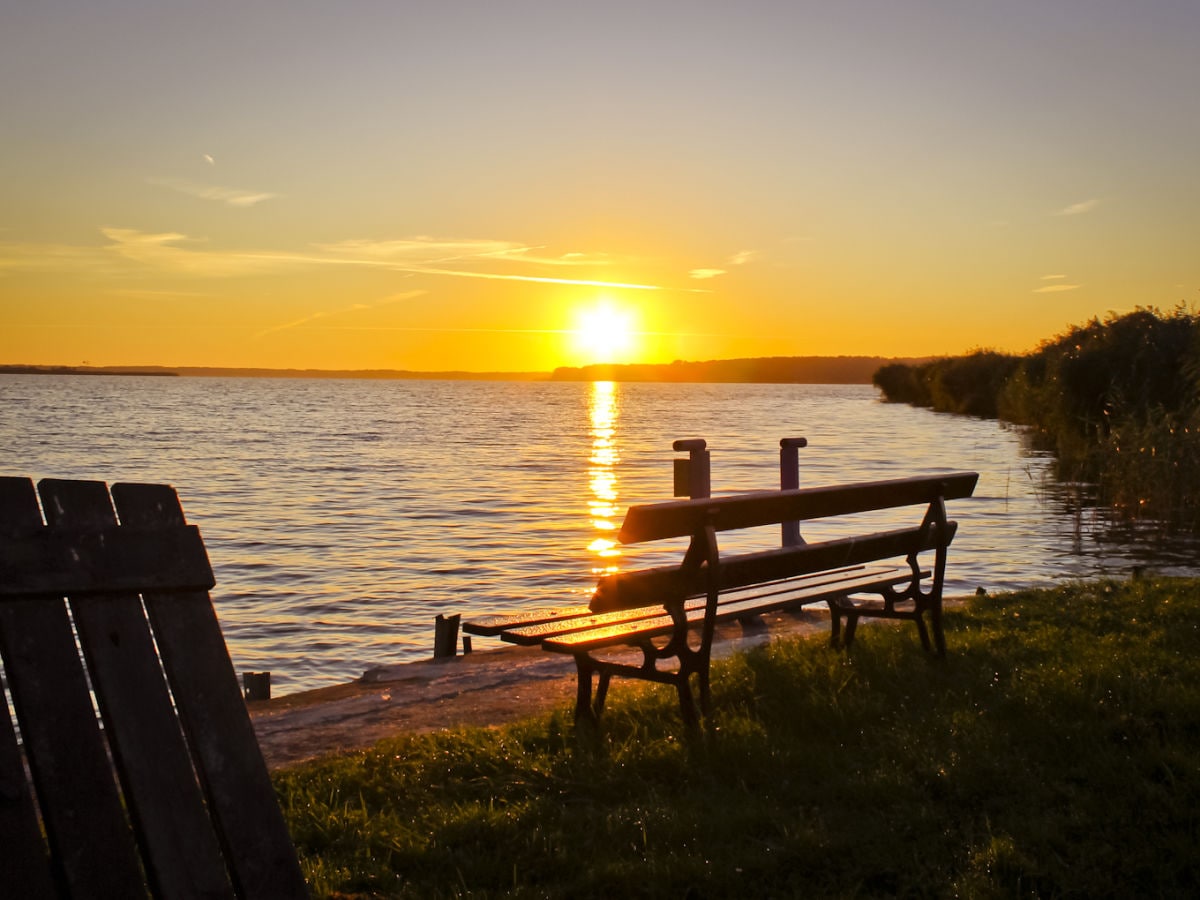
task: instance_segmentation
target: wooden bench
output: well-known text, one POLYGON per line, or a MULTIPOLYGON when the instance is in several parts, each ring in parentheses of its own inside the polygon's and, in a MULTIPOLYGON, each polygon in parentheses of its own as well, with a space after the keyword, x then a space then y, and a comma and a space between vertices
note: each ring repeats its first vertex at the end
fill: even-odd
POLYGON ((117 484, 110 493, 103 482, 44 480, 36 492, 29 478, 0 478, 0 654, 19 736, 6 703, 0 705, 0 894, 24 898, 63 897, 77 898, 194 897, 298 898, 309 896, 208 595, 214 580, 200 534, 186 522, 174 489, 164 485, 117 484))
POLYGON ((833 644, 851 644, 860 617, 912 620, 926 650, 943 656, 942 595, 948 548, 958 525, 946 518, 945 501, 971 496, 977 481, 977 473, 955 473, 858 484, 750 493, 631 506, 617 536, 625 546, 674 538, 690 538, 681 564, 623 571, 601 578, 589 606, 511 616, 491 616, 465 621, 464 632, 573 655, 579 672, 575 720, 596 720, 602 711, 611 677, 617 675, 669 684, 677 687, 683 719, 692 727, 698 720, 690 679, 697 676, 701 712, 709 714, 709 667, 715 627, 720 623, 824 601, 831 611, 833 644), (923 516, 912 525, 753 552, 721 554, 718 533, 771 525, 850 516, 908 506, 921 506, 923 516), (598 655, 629 645, 641 651, 640 663, 598 655), (922 567, 921 554, 932 551, 931 567, 922 567))

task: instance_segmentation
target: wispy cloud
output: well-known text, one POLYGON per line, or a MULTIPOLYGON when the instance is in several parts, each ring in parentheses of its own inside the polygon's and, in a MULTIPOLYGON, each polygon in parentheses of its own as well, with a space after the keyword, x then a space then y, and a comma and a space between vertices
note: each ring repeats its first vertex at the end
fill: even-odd
MULTIPOLYGON (((281 195, 269 192, 254 191, 211 185, 205 185, 179 178, 150 176, 146 180, 149 184, 167 188, 183 194, 203 199, 221 202, 234 207, 250 207, 281 195)), ((205 158, 210 165, 214 164, 212 158, 206 154, 205 158)))
POLYGON ((145 266, 191 276, 227 277, 262 273, 285 266, 287 261, 251 254, 193 249, 180 244, 204 244, 181 233, 146 233, 131 229, 104 227, 100 232, 112 242, 105 249, 119 257, 145 266))
POLYGON ((741 266, 753 261, 760 256, 760 252, 755 250, 745 250, 731 256, 728 260, 728 264, 732 266, 741 266))
POLYGON ((358 303, 337 309, 317 312, 299 319, 266 329, 254 336, 260 338, 270 334, 307 325, 314 321, 348 313, 370 310, 384 306, 417 298, 428 293, 424 290, 415 290, 388 296, 374 303, 358 303))
POLYGON ((698 268, 690 271, 689 275, 692 279, 701 280, 708 280, 726 274, 726 270, 713 268, 698 268))
POLYGON ((1073 216, 1085 214, 1094 210, 1100 205, 1101 201, 1097 198, 1092 198, 1087 200, 1071 204, 1054 212, 1053 215, 1060 216, 1073 216))
POLYGON ((667 287, 663 285, 595 278, 560 277, 554 270, 566 274, 562 267, 598 265, 599 256, 580 254, 554 257, 536 254, 537 248, 502 240, 412 238, 392 241, 349 241, 319 245, 302 252, 227 250, 212 247, 207 241, 176 232, 144 232, 134 229, 109 226, 99 230, 109 242, 101 247, 0 243, 0 272, 21 268, 66 270, 128 272, 130 265, 188 277, 222 278, 255 275, 313 267, 368 267, 414 275, 649 291, 674 290, 689 292, 707 292, 698 288, 667 287), (510 266, 519 267, 517 271, 497 271, 510 266))
POLYGON ((1067 278, 1064 274, 1048 274, 1041 276, 1041 280, 1045 281, 1050 280, 1059 280, 1067 278))
POLYGON ((1079 289, 1082 286, 1078 284, 1056 283, 1054 284, 1048 284, 1034 289, 1032 293, 1046 293, 1072 291, 1079 289))
POLYGON ((205 161, 211 166, 215 165, 214 157, 207 153, 204 153, 202 156, 205 161))

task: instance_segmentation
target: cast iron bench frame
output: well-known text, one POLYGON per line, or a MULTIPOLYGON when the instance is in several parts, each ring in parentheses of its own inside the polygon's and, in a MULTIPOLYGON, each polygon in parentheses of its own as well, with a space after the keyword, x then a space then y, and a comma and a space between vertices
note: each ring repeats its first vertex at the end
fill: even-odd
POLYGON ((833 645, 851 645, 860 618, 871 617, 913 621, 925 651, 945 656, 942 598, 948 548, 958 527, 946 517, 945 501, 970 497, 978 480, 977 472, 958 472, 910 478, 823 487, 747 493, 633 506, 627 512, 617 539, 626 545, 684 537, 691 539, 681 564, 620 572, 601 577, 589 606, 510 616, 487 616, 463 622, 464 632, 574 656, 578 672, 575 721, 599 719, 613 675, 675 685, 683 719, 690 727, 699 723, 690 678, 697 676, 701 713, 710 714, 709 668, 716 625, 824 601, 830 609, 833 645), (721 532, 857 514, 908 506, 925 507, 919 525, 733 555, 721 555, 716 535, 721 532), (598 657, 594 654, 629 645, 641 651, 641 664, 598 657), (933 551, 932 568, 922 568, 920 555, 933 551))
POLYGON ((42 480, 36 492, 29 478, 0 477, 0 656, 20 735, 19 742, 6 703, 0 703, 0 849, 5 891, 16 897, 192 897, 298 898, 309 896, 208 592, 215 582, 200 533, 185 521, 175 490, 167 485, 115 484, 110 493, 101 481, 42 480))

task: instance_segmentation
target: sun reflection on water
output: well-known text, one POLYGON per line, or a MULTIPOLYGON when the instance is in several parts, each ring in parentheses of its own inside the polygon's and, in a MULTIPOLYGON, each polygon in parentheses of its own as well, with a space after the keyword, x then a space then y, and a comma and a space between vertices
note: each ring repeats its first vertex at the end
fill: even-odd
POLYGON ((615 438, 618 415, 618 408, 615 383, 606 381, 593 382, 589 406, 592 444, 588 471, 590 495, 588 499, 588 507, 592 525, 596 535, 587 548, 595 557, 592 572, 598 576, 616 571, 620 551, 611 534, 618 528, 617 520, 619 515, 616 466, 620 460, 615 438))

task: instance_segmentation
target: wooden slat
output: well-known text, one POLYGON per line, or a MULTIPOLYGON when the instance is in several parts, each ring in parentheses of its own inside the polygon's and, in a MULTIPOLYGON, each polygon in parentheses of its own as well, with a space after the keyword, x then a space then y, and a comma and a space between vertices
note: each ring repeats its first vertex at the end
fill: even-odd
MULTIPOLYGON (((5 889, 15 897, 53 897, 54 888, 47 845, 43 839, 23 757, 4 695, 0 690, 0 821, 0 857, 5 889)), ((41 524, 32 482, 21 478, 0 478, 0 557, 10 532, 37 528, 41 524)))
POLYGON ((114 523, 100 523, 87 530, 46 527, 7 541, 5 551, 0 557, 0 598, 34 594, 80 595, 92 591, 138 591, 145 587, 165 589, 188 588, 207 590, 213 586, 213 575, 198 530, 192 526, 159 531, 119 527, 114 523))
POLYGON ((465 633, 481 636, 496 636, 508 629, 521 626, 534 625, 566 618, 590 614, 589 606, 573 606, 547 610, 507 615, 490 615, 462 622, 462 628, 465 633))
MULTIPOLYGON (((940 538, 935 528, 924 532, 924 541, 919 526, 796 546, 722 557, 718 578, 718 589, 724 591, 741 586, 867 563, 931 549, 938 545, 940 538)), ((678 567, 663 566, 645 570, 617 573, 602 578, 589 608, 598 613, 662 603, 668 597, 686 597, 706 590, 706 569, 697 569, 686 572, 678 567)), ((943 541, 949 546, 955 535, 958 524, 949 521, 943 541)))
MULTIPOLYGON (((500 635, 504 640, 521 645, 536 645, 545 640, 579 631, 661 617, 663 613, 663 605, 659 603, 633 609, 555 619, 532 625, 512 628, 500 635)), ((726 607, 753 599, 764 599, 791 594, 803 589, 838 583, 852 577, 882 577, 899 571, 894 567, 875 567, 869 570, 862 566, 853 568, 814 574, 795 579, 766 581, 729 590, 721 595, 718 602, 718 615, 722 615, 726 607)), ((706 603, 706 596, 697 593, 684 601, 684 610, 703 610, 706 603)))
MULTIPOLYGON (((142 853, 143 864, 154 895, 174 898, 233 897, 232 888, 167 688, 140 598, 129 592, 74 594, 69 596, 74 619, 142 853)), ((47 480, 38 485, 50 527, 86 534, 117 527, 113 508, 103 483, 47 480)), ((191 552, 194 558, 177 567, 187 570, 207 569, 208 561, 201 544, 191 543, 177 547, 175 552, 191 552)), ((89 591, 103 591, 110 586, 98 577, 111 566, 103 565, 83 579, 89 591)), ((159 558, 163 568, 176 568, 176 559, 159 558)), ((106 546, 129 548, 130 544, 111 541, 106 546)), ((148 570, 147 561, 138 568, 148 570)), ((145 549, 158 551, 161 545, 145 549)))
MULTIPOLYGON (((73 897, 132 898, 146 894, 131 831, 125 816, 94 710, 64 600, 57 596, 11 599, 0 603, 0 649, 55 867, 65 889, 73 897)), ((16 489, 8 482, 0 515, 7 536, 43 528, 33 492, 16 489)), ((0 853, 17 852, 5 842, 0 853)))
MULTIPOLYGON (((846 578, 835 582, 809 586, 793 591, 764 598, 756 596, 722 606, 717 618, 726 621, 754 614, 758 614, 862 591, 870 591, 887 585, 905 583, 911 578, 911 571, 896 569, 890 576, 866 575, 846 578)), ((662 615, 651 618, 619 623, 603 628, 572 633, 544 641, 541 646, 548 651, 566 653, 578 653, 669 634, 675 628, 671 616, 662 615)), ((687 611, 688 624, 697 625, 704 619, 704 608, 687 611)))
POLYGON ((871 510, 930 503, 940 494, 946 501, 971 496, 978 479, 977 473, 962 472, 837 486, 761 492, 633 506, 628 510, 617 539, 626 544, 695 535, 708 524, 721 531, 865 512, 871 510))
POLYGON ((14 897, 50 897, 55 894, 47 848, 40 831, 40 826, 25 772, 23 758, 18 745, 7 703, 0 691, 0 858, 2 862, 4 889, 14 897))
MULTIPOLYGON (((309 895, 248 715, 211 601, 205 592, 160 593, 149 590, 143 596, 187 738, 198 761, 199 772, 230 864, 239 896, 254 898, 301 898, 309 895)), ((166 485, 113 485, 112 492, 122 522, 137 527, 179 526, 185 522, 175 491, 166 485)))

